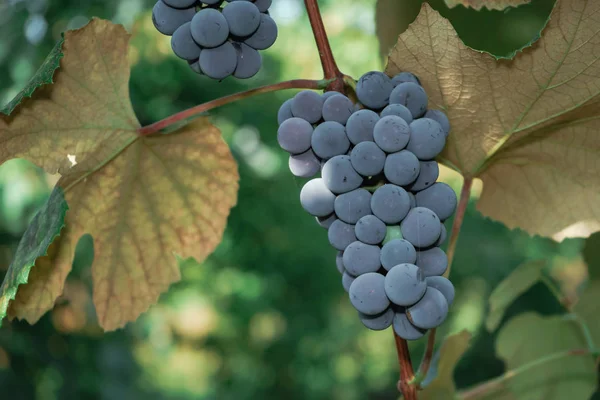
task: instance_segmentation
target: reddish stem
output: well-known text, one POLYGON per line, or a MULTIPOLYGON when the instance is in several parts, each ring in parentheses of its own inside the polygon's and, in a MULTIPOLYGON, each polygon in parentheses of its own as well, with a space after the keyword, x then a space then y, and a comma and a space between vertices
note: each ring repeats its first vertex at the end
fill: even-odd
POLYGON ((296 79, 269 85, 234 94, 210 101, 188 109, 172 115, 164 119, 150 125, 143 127, 138 130, 139 135, 142 136, 153 134, 180 122, 194 118, 212 109, 240 100, 259 94, 271 92, 286 89, 322 89, 330 82, 304 79, 296 79))
POLYGON ((400 376, 397 385, 398 391, 402 393, 405 400, 417 400, 417 387, 410 384, 414 377, 414 373, 406 340, 401 338, 394 332, 396 347, 400 369, 400 376))

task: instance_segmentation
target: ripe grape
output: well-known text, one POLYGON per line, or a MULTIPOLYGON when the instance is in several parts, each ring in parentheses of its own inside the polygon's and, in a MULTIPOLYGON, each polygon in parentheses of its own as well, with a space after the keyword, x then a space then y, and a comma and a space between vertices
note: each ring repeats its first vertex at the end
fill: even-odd
POLYGON ((232 42, 237 51, 237 66, 233 74, 233 76, 239 79, 245 79, 250 78, 257 74, 262 64, 262 57, 258 51, 243 43, 232 42))
POLYGON ((341 94, 337 94, 332 96, 328 96, 328 98, 324 100, 322 113, 324 121, 334 121, 339 123, 345 125, 348 119, 352 115, 354 106, 352 101, 345 96, 341 94))
POLYGON ((431 249, 416 251, 416 264, 423 272, 425 277, 443 275, 448 267, 448 259, 446 253, 438 247, 432 247, 431 249))
POLYGON ((297 117, 293 117, 284 121, 278 128, 277 137, 278 142, 281 148, 292 154, 299 154, 305 152, 311 148, 311 141, 313 134, 313 126, 305 120, 297 117))
POLYGON ((377 71, 371 71, 361 76, 356 85, 356 94, 360 102, 369 108, 374 109, 379 109, 385 107, 390 99, 390 94, 393 88, 391 80, 388 76, 381 72, 377 71))
POLYGON ((359 188, 337 196, 334 203, 334 209, 338 218, 345 222, 352 224, 356 224, 361 217, 371 214, 370 202, 372 196, 370 192, 363 188, 359 188))
POLYGON ((441 223, 437 215, 429 209, 424 207, 417 207, 412 209, 411 209, 401 223, 401 229, 403 237, 416 247, 420 247, 421 248, 430 246, 437 241, 441 233, 441 223))
POLYGON ((420 160, 433 160, 444 148, 446 140, 441 125, 437 122, 428 118, 421 118, 416 120, 415 120, 410 124, 411 134, 407 149, 414 153, 420 160))
POLYGON ((428 103, 428 97, 424 90, 420 85, 413 82, 405 82, 396 86, 392 91, 389 98, 389 104, 401 104, 407 107, 410 111, 413 118, 419 118, 426 112, 428 103))
POLYGON ((412 114, 408 108, 401 104, 390 104, 383 109, 380 114, 380 117, 391 116, 397 116, 401 118, 409 125, 413 120, 412 114))
POLYGON ((277 116, 278 120, 278 124, 281 125, 284 121, 293 117, 293 115, 291 111, 291 106, 293 99, 287 99, 281 106, 278 111, 278 115, 277 116))
POLYGON ((366 141, 357 144, 352 150, 350 154, 351 163, 355 170, 360 174, 366 177, 376 175, 382 172, 383 169, 386 162, 386 155, 374 142, 366 141))
POLYGON ((252 35, 259 27, 261 20, 261 14, 258 8, 253 2, 246 1, 229 2, 222 10, 222 14, 227 21, 231 34, 238 37, 246 37, 252 35))
POLYGON ((404 312, 396 312, 393 321, 392 325, 395 333, 400 337, 406 340, 415 340, 421 338, 426 332, 426 330, 421 329, 413 325, 409 320, 404 312))
POLYGON ((405 306, 413 305, 421 299, 425 293, 427 286, 425 279, 419 267, 413 264, 403 263, 395 266, 390 269, 385 277, 385 292, 390 301, 396 305, 405 306))
POLYGON ((371 200, 371 207, 373 214, 387 224, 395 224, 401 221, 406 216, 409 211, 410 205, 410 201, 407 192, 401 187, 391 184, 385 184, 377 189, 373 194, 371 200))
POLYGON ((337 221, 337 217, 334 213, 330 214, 330 215, 322 217, 315 217, 316 220, 319 225, 320 226, 326 229, 330 229, 329 228, 336 219, 337 221))
POLYGON ((402 83, 408 82, 412 82, 417 84, 420 85, 420 82, 418 78, 413 74, 409 72, 401 72, 393 77, 392 79, 392 83, 394 87, 395 87, 402 83))
POLYGON ((328 239, 331 245, 336 249, 342 251, 346 249, 352 242, 356 241, 356 237, 354 231, 355 228, 354 225, 348 224, 338 219, 331 224, 328 230, 328 239))
POLYGON ((278 30, 277 26, 275 22, 269 15, 265 14, 260 14, 260 24, 257 30, 250 36, 244 40, 244 43, 257 50, 263 50, 267 49, 273 45, 277 38, 278 34, 278 30))
POLYGON ((409 126, 405 120, 397 116, 390 115, 382 118, 375 124, 373 132, 374 141, 381 149, 388 153, 395 153, 405 148, 411 137, 409 126))
POLYGON ((394 312, 392 308, 388 308, 380 314, 373 315, 369 315, 359 312, 359 318, 364 325, 369 329, 378 331, 383 330, 387 328, 392 324, 394 317, 394 312))
POLYGON ((447 316, 448 312, 448 303, 442 293, 438 290, 432 287, 427 287, 425 294, 417 303, 407 308, 407 316, 412 324, 422 329, 430 329, 441 325, 447 316))
POLYGON ((355 234, 358 240, 364 243, 375 245, 380 244, 384 239, 386 235, 386 224, 374 215, 366 215, 361 218, 357 221, 355 228, 355 234))
POLYGON ((296 117, 301 118, 312 124, 318 122, 322 116, 323 99, 318 93, 308 90, 303 90, 296 95, 291 106, 292 114, 296 117))
POLYGON ((203 49, 200 54, 199 63, 203 73, 208 76, 214 79, 223 79, 233 74, 237 66, 237 53, 231 42, 226 42, 217 48, 203 49))
POLYGON ((457 199, 456 194, 452 188, 445 183, 441 182, 437 182, 428 188, 419 192, 415 195, 417 204, 419 206, 428 208, 437 214, 440 220, 444 221, 454 213, 457 205, 457 199))
POLYGON ((303 208, 310 214, 314 216, 321 216, 321 217, 330 215, 334 210, 335 195, 326 187, 322 178, 315 178, 306 183, 301 190, 300 195, 300 201, 303 208))
POLYGON ((319 172, 320 168, 320 162, 311 149, 305 152, 300 154, 290 154, 288 164, 290 170, 294 176, 305 178, 309 178, 312 177, 319 172))
POLYGON ((339 194, 348 192, 357 188, 362 184, 363 178, 353 169, 349 156, 343 155, 339 155, 328 160, 324 165, 322 169, 322 177, 327 187, 334 193, 339 194))
POLYGON ((222 45, 227 39, 230 33, 227 21, 220 11, 210 8, 205 8, 196 13, 191 21, 191 33, 194 40, 201 46, 205 48, 213 48, 222 45))
POLYGON ((354 276, 359 276, 366 273, 378 271, 381 266, 380 261, 380 250, 379 246, 366 244, 360 241, 354 241, 345 248, 343 255, 343 263, 345 270, 354 276))
POLYGON ((175 8, 183 9, 191 7, 195 5, 196 4, 196 0, 163 0, 164 3, 169 6, 175 8))
POLYGON ((384 173, 387 180, 394 184, 401 186, 405 186, 411 184, 417 180, 420 172, 420 163, 416 156, 411 151, 403 150, 396 153, 390 154, 386 157, 384 168, 384 173))
POLYGON ((374 141, 373 134, 375 124, 381 119, 373 110, 363 109, 353 113, 349 118, 346 124, 346 131, 349 139, 352 144, 357 145, 362 142, 369 141, 374 141))
POLYGON ((316 127, 312 136, 311 142, 313 150, 321 159, 328 159, 336 156, 345 154, 351 145, 346 135, 345 130, 343 125, 337 122, 331 121, 325 121, 316 127))
POLYGON ((343 251, 338 251, 338 252, 336 256, 336 267, 340 274, 343 274, 345 270, 344 266, 343 265, 343 251))
POLYGON ((191 26, 191 22, 187 22, 180 26, 173 34, 171 40, 172 51, 179 57, 185 60, 191 61, 199 59, 201 48, 192 38, 190 26, 191 26))
POLYGON ((352 283, 350 287, 349 294, 350 300, 353 306, 359 311, 368 315, 375 315, 381 313, 387 309, 390 303, 385 293, 384 286, 384 276, 376 272, 372 272, 358 276, 352 283))
POLYGON ((171 35, 182 25, 192 20, 196 13, 194 7, 183 9, 179 9, 171 7, 166 4, 161 0, 158 0, 153 8, 152 17, 153 24, 158 31, 165 35, 171 35))
POLYGON ((446 299, 448 306, 452 305, 454 298, 455 294, 455 290, 453 284, 446 278, 442 276, 432 276, 426 278, 426 282, 428 287, 432 287, 438 290, 443 294, 446 299))
POLYGON ((450 131, 450 123, 446 114, 439 110, 428 110, 424 116, 424 118, 427 118, 432 119, 439 123, 441 125, 445 135, 447 137, 450 131))
POLYGON ((343 287, 346 292, 349 292, 350 287, 352 283, 357 278, 347 273, 349 272, 344 271, 342 277, 342 283, 343 287))
POLYGON ((401 264, 415 264, 417 259, 417 253, 413 245, 405 239, 394 239, 386 243, 385 243, 381 250, 380 260, 383 267, 389 271, 395 266, 401 264))
POLYGON ((419 173, 417 179, 407 188, 414 192, 420 191, 425 189, 429 187, 434 184, 437 179, 439 175, 439 167, 437 161, 421 161, 420 164, 419 173))

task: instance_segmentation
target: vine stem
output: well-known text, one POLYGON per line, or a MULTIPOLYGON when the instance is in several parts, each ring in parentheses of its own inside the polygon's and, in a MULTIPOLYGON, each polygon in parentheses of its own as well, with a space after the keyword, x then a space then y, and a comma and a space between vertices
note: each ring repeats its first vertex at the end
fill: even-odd
POLYGON ((197 117, 201 114, 218 107, 244 99, 255 95, 287 89, 323 89, 333 80, 321 80, 295 79, 264 86, 222 97, 199 105, 177 113, 150 125, 140 128, 138 132, 140 136, 144 136, 156 133, 175 124, 197 117))
POLYGON ((507 371, 502 375, 496 378, 483 383, 465 391, 460 392, 458 398, 462 400, 473 400, 503 387, 507 381, 536 367, 556 360, 572 356, 589 355, 593 353, 588 349, 574 349, 551 354, 533 361, 525 364, 515 369, 507 371))
POLYGON ((417 386, 410 384, 410 383, 414 378, 414 373, 410 357, 407 341, 401 338, 394 332, 397 354, 400 367, 399 380, 397 384, 398 391, 402 393, 405 400, 417 400, 417 386))
MULTIPOLYGON (((448 264, 448 268, 444 274, 445 278, 449 276, 458 241, 458 239, 464 218, 467 207, 469 202, 473 179, 469 177, 465 177, 462 187, 456 213, 452 227, 447 250, 448 264)), ((427 346, 417 373, 414 378, 410 383, 419 387, 421 383, 426 377, 431 364, 432 359, 435 346, 436 329, 432 329, 428 335, 428 339, 427 346)))

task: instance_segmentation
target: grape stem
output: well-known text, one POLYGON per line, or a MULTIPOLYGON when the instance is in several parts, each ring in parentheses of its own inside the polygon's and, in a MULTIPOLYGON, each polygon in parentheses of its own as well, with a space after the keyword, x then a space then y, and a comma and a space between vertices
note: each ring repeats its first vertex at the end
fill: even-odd
POLYGON ((341 73, 337 65, 331 49, 327 34, 323 22, 317 0, 304 0, 311 27, 314 36, 318 51, 325 79, 335 79, 327 88, 327 90, 333 90, 344 93, 344 79, 345 75, 341 73))
POLYGON ((287 89, 323 89, 334 80, 321 80, 295 79, 268 85, 237 93, 223 97, 207 102, 172 115, 164 119, 147 126, 138 129, 139 136, 145 136, 156 133, 179 123, 185 122, 198 117, 208 111, 222 106, 231 103, 259 94, 267 93, 287 89))
MULTIPOLYGON (((463 184, 458 204, 455 218, 453 223, 447 251, 448 263, 448 268, 444 274, 445 278, 449 276, 461 228, 469 201, 473 181, 472 178, 465 178, 463 184)), ((431 364, 432 359, 435 346, 436 329, 432 329, 428 335, 428 340, 426 349, 419 367, 418 371, 414 377, 409 383, 418 387, 426 377, 431 364)))
POLYGON ((414 378, 414 373, 411 361, 408 345, 406 340, 399 337, 394 330, 394 335, 399 364, 400 366, 400 377, 397 385, 398 391, 402 393, 404 400, 418 400, 417 391, 417 386, 409 384, 414 378))

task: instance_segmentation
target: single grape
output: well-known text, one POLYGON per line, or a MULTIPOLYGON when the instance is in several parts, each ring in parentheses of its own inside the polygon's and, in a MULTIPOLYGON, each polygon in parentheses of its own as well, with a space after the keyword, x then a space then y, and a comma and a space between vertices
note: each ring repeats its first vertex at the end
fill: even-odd
POLYGON ((289 159, 288 165, 290 170, 294 176, 305 178, 309 178, 312 177, 318 173, 320 169, 320 162, 311 149, 303 153, 299 154, 290 154, 289 159))
POLYGON ((352 101, 345 96, 341 94, 330 96, 324 100, 322 113, 324 121, 334 121, 339 123, 345 125, 349 118, 353 112, 353 105, 352 101))
POLYGON ((328 160, 323 166, 321 174, 326 186, 334 193, 339 194, 348 192, 357 188, 362 184, 363 178, 353 169, 349 156, 345 155, 339 155, 328 160))
POLYGON ((253 34, 259 27, 261 20, 261 14, 258 8, 254 3, 247 1, 239 1, 237 2, 230 2, 222 9, 222 13, 227 21, 231 35, 239 37, 247 37, 253 34))
POLYGON ((278 120, 278 124, 282 124, 284 121, 293 117, 291 110, 291 106, 293 99, 287 99, 281 106, 278 111, 278 115, 277 116, 278 120))
POLYGON ((425 277, 434 276, 439 276, 444 274, 448 266, 448 259, 446 253, 438 247, 432 247, 431 249, 416 251, 416 265, 420 267, 425 277))
POLYGON ((361 217, 371 214, 370 202, 372 195, 367 189, 359 188, 337 196, 334 203, 334 209, 338 218, 345 222, 352 224, 356 224, 361 217))
POLYGON ((351 284, 353 283, 356 278, 357 277, 354 277, 345 271, 344 272, 342 276, 342 283, 343 287, 346 292, 349 292, 351 284))
POLYGON ((152 20, 155 27, 159 32, 165 35, 171 35, 182 25, 192 20, 196 13, 194 7, 183 9, 177 9, 169 6, 161 0, 158 0, 153 8, 152 16, 152 20))
POLYGON ((356 94, 360 102, 367 107, 373 109, 380 109, 386 106, 390 98, 390 94, 393 88, 391 80, 388 76, 381 72, 375 71, 370 71, 361 76, 356 86, 356 94))
POLYGON ((417 259, 417 252, 412 244, 406 240, 402 239, 394 239, 384 244, 381 250, 380 259, 382 266, 389 271, 395 266, 401 264, 415 264, 417 259))
POLYGON ((407 107, 410 111, 413 118, 419 118, 426 112, 428 103, 428 98, 424 89, 419 85, 413 82, 406 82, 400 84, 393 89, 388 100, 390 104, 401 104, 407 107))
POLYGON ((445 137, 447 137, 450 131, 450 123, 445 113, 444 113, 440 110, 428 110, 424 116, 424 118, 427 118, 435 120, 437 122, 441 125, 444 132, 445 137))
POLYGON ((420 164, 419 173, 417 179, 411 184, 406 188, 413 192, 417 192, 425 189, 429 187, 434 184, 437 179, 439 175, 439 167, 437 161, 421 161, 420 164))
POLYGON ((357 145, 362 142, 369 141, 374 142, 373 134, 374 126, 381 119, 373 110, 363 109, 353 113, 349 118, 346 124, 346 132, 349 139, 352 144, 357 145))
POLYGON ((340 274, 342 274, 346 271, 345 270, 343 263, 343 251, 338 251, 336 255, 336 267, 340 274))
POLYGON ((444 148, 446 140, 441 125, 432 119, 426 118, 421 118, 413 121, 410 125, 411 132, 410 139, 406 149, 414 153, 420 160, 433 160, 444 148))
POLYGON ((282 149, 292 154, 300 154, 305 152, 311 148, 311 141, 313 134, 313 126, 305 120, 297 117, 293 117, 284 121, 278 128, 277 137, 278 142, 282 149))
POLYGON ((369 329, 379 331, 387 329, 392 323, 395 314, 392 308, 388 308, 380 314, 373 315, 369 315, 359 312, 359 318, 364 325, 369 329))
POLYGON ((277 26, 275 22, 269 15, 265 14, 260 14, 260 24, 257 30, 250 36, 244 40, 244 43, 257 50, 264 50, 270 48, 275 42, 277 38, 278 34, 278 30, 277 26))
POLYGON ((272 0, 255 0, 254 3, 258 8, 261 13, 263 13, 267 12, 270 7, 272 3, 272 0))
POLYGON ((354 225, 348 224, 338 219, 333 222, 328 230, 328 239, 331 245, 336 249, 342 251, 346 249, 352 242, 356 241, 354 230, 354 225))
POLYGON ((373 245, 378 245, 385 239, 386 233, 386 224, 374 215, 365 215, 357 221, 355 228, 355 235, 361 242, 373 245))
POLYGON ((452 305, 455 295, 455 289, 452 283, 446 278, 442 276, 432 276, 426 278, 426 282, 428 287, 432 287, 436 289, 441 292, 444 296, 448 304, 448 307, 452 305))
POLYGON ((409 196, 410 202, 410 208, 412 208, 416 207, 416 198, 414 194, 410 192, 407 192, 409 196))
POLYGON ((383 150, 388 153, 395 153, 405 148, 411 136, 409 125, 402 118, 392 115, 381 118, 375 125, 373 134, 375 143, 383 150))
POLYGON ((358 311, 368 315, 375 315, 381 313, 387 309, 390 303, 385 293, 384 286, 385 277, 377 272, 371 272, 358 276, 350 286, 349 294, 350 300, 352 304, 358 311))
POLYGON ((180 9, 184 9, 189 8, 195 5, 197 0, 163 0, 165 4, 171 7, 180 9))
POLYGON ((324 102, 330 97, 340 94, 339 92, 335 91, 329 91, 325 92, 321 95, 324 102))
POLYGON ((447 316, 448 312, 448 304, 443 294, 438 290, 432 287, 428 287, 423 297, 415 304, 407 309, 407 316, 412 324, 422 329, 429 329, 434 328, 442 324, 447 316))
POLYGON ((373 194, 371 200, 371 207, 373 214, 383 221, 387 224, 395 224, 401 221, 406 216, 409 211, 410 205, 409 197, 406 191, 401 187, 391 184, 385 184, 377 189, 373 194))
POLYGON ((291 108, 294 116, 304 119, 310 123, 313 124, 319 121, 322 117, 323 98, 317 93, 309 90, 304 90, 295 95, 291 108))
POLYGON ((330 229, 329 228, 334 221, 337 220, 337 216, 333 213, 329 215, 324 217, 315 217, 316 220, 319 225, 320 226, 326 229, 330 229))
POLYGON ((195 59, 197 60, 192 60, 188 61, 188 64, 193 71, 198 74, 203 75, 199 63, 199 59, 195 59))
POLYGON ((243 43, 232 42, 237 51, 237 66, 233 74, 233 76, 239 79, 247 79, 252 77, 257 74, 261 67, 262 63, 262 57, 258 51, 243 43))
POLYGON ((390 104, 383 109, 380 114, 381 118, 388 116, 397 116, 401 118, 409 125, 413 120, 412 114, 408 108, 401 104, 390 104))
POLYGON ((396 305, 405 306, 413 305, 421 299, 425 293, 427 286, 425 279, 419 267, 413 264, 403 263, 395 266, 390 269, 385 277, 385 292, 390 301, 396 305))
POLYGON ((200 54, 199 62, 203 73, 211 78, 220 80, 230 76, 235 70, 237 66, 237 53, 231 42, 226 42, 217 48, 203 49, 200 54))
POLYGON ((441 223, 437 215, 429 209, 424 207, 417 207, 410 210, 406 216, 402 221, 400 226, 402 231, 403 237, 416 247, 422 248, 430 246, 437 241, 441 233, 441 223))
POLYGON ((179 57, 189 61, 198 60, 200 55, 201 49, 192 37, 190 28, 191 22, 187 22, 180 26, 173 34, 171 40, 172 51, 179 57))
POLYGON ((397 153, 389 154, 386 159, 384 167, 384 174, 387 180, 392 183, 401 186, 405 186, 411 184, 417 180, 420 172, 420 163, 416 156, 411 152, 407 150, 402 150, 397 153))
POLYGON ((418 328, 411 323, 404 312, 396 312, 394 316, 392 325, 394 331, 397 335, 403 339, 408 340, 415 340, 419 339, 425 335, 426 330, 418 328))
POLYGON ((355 170, 360 174, 366 177, 377 175, 382 172, 386 161, 386 154, 373 142, 367 142, 369 141, 359 143, 353 148, 350 154, 351 163, 355 170))
POLYGON ((419 192, 415 195, 416 199, 417 205, 421 207, 425 207, 430 209, 437 214, 440 220, 444 221, 454 213, 457 205, 457 199, 456 194, 452 188, 443 182, 437 182, 426 189, 419 192))
POLYGON ((343 125, 337 122, 331 121, 327 121, 320 124, 316 127, 312 136, 311 145, 316 155, 323 159, 329 159, 335 156, 342 155, 346 153, 350 147, 350 143, 346 135, 345 130, 343 125))
POLYGON ((366 273, 378 271, 381 266, 380 261, 380 249, 378 246, 366 244, 359 241, 354 241, 345 248, 343 255, 343 263, 345 270, 354 276, 359 276, 366 273))
POLYGON ((438 240, 434 245, 434 246, 439 247, 443 245, 447 238, 447 230, 444 224, 442 222, 440 238, 438 240))
POLYGON ((417 84, 420 85, 420 82, 418 78, 413 74, 409 72, 401 72, 393 77, 392 79, 392 83, 394 87, 395 87, 402 83, 408 82, 412 82, 417 84))
POLYGON ((300 195, 300 201, 303 208, 310 214, 314 216, 319 216, 321 217, 330 215, 334 210, 335 195, 326 187, 322 178, 315 178, 306 183, 301 190, 300 195))
POLYGON ((191 21, 191 33, 194 40, 201 46, 205 48, 215 48, 225 43, 230 33, 227 21, 221 13, 220 11, 210 8, 205 8, 196 13, 191 21))

